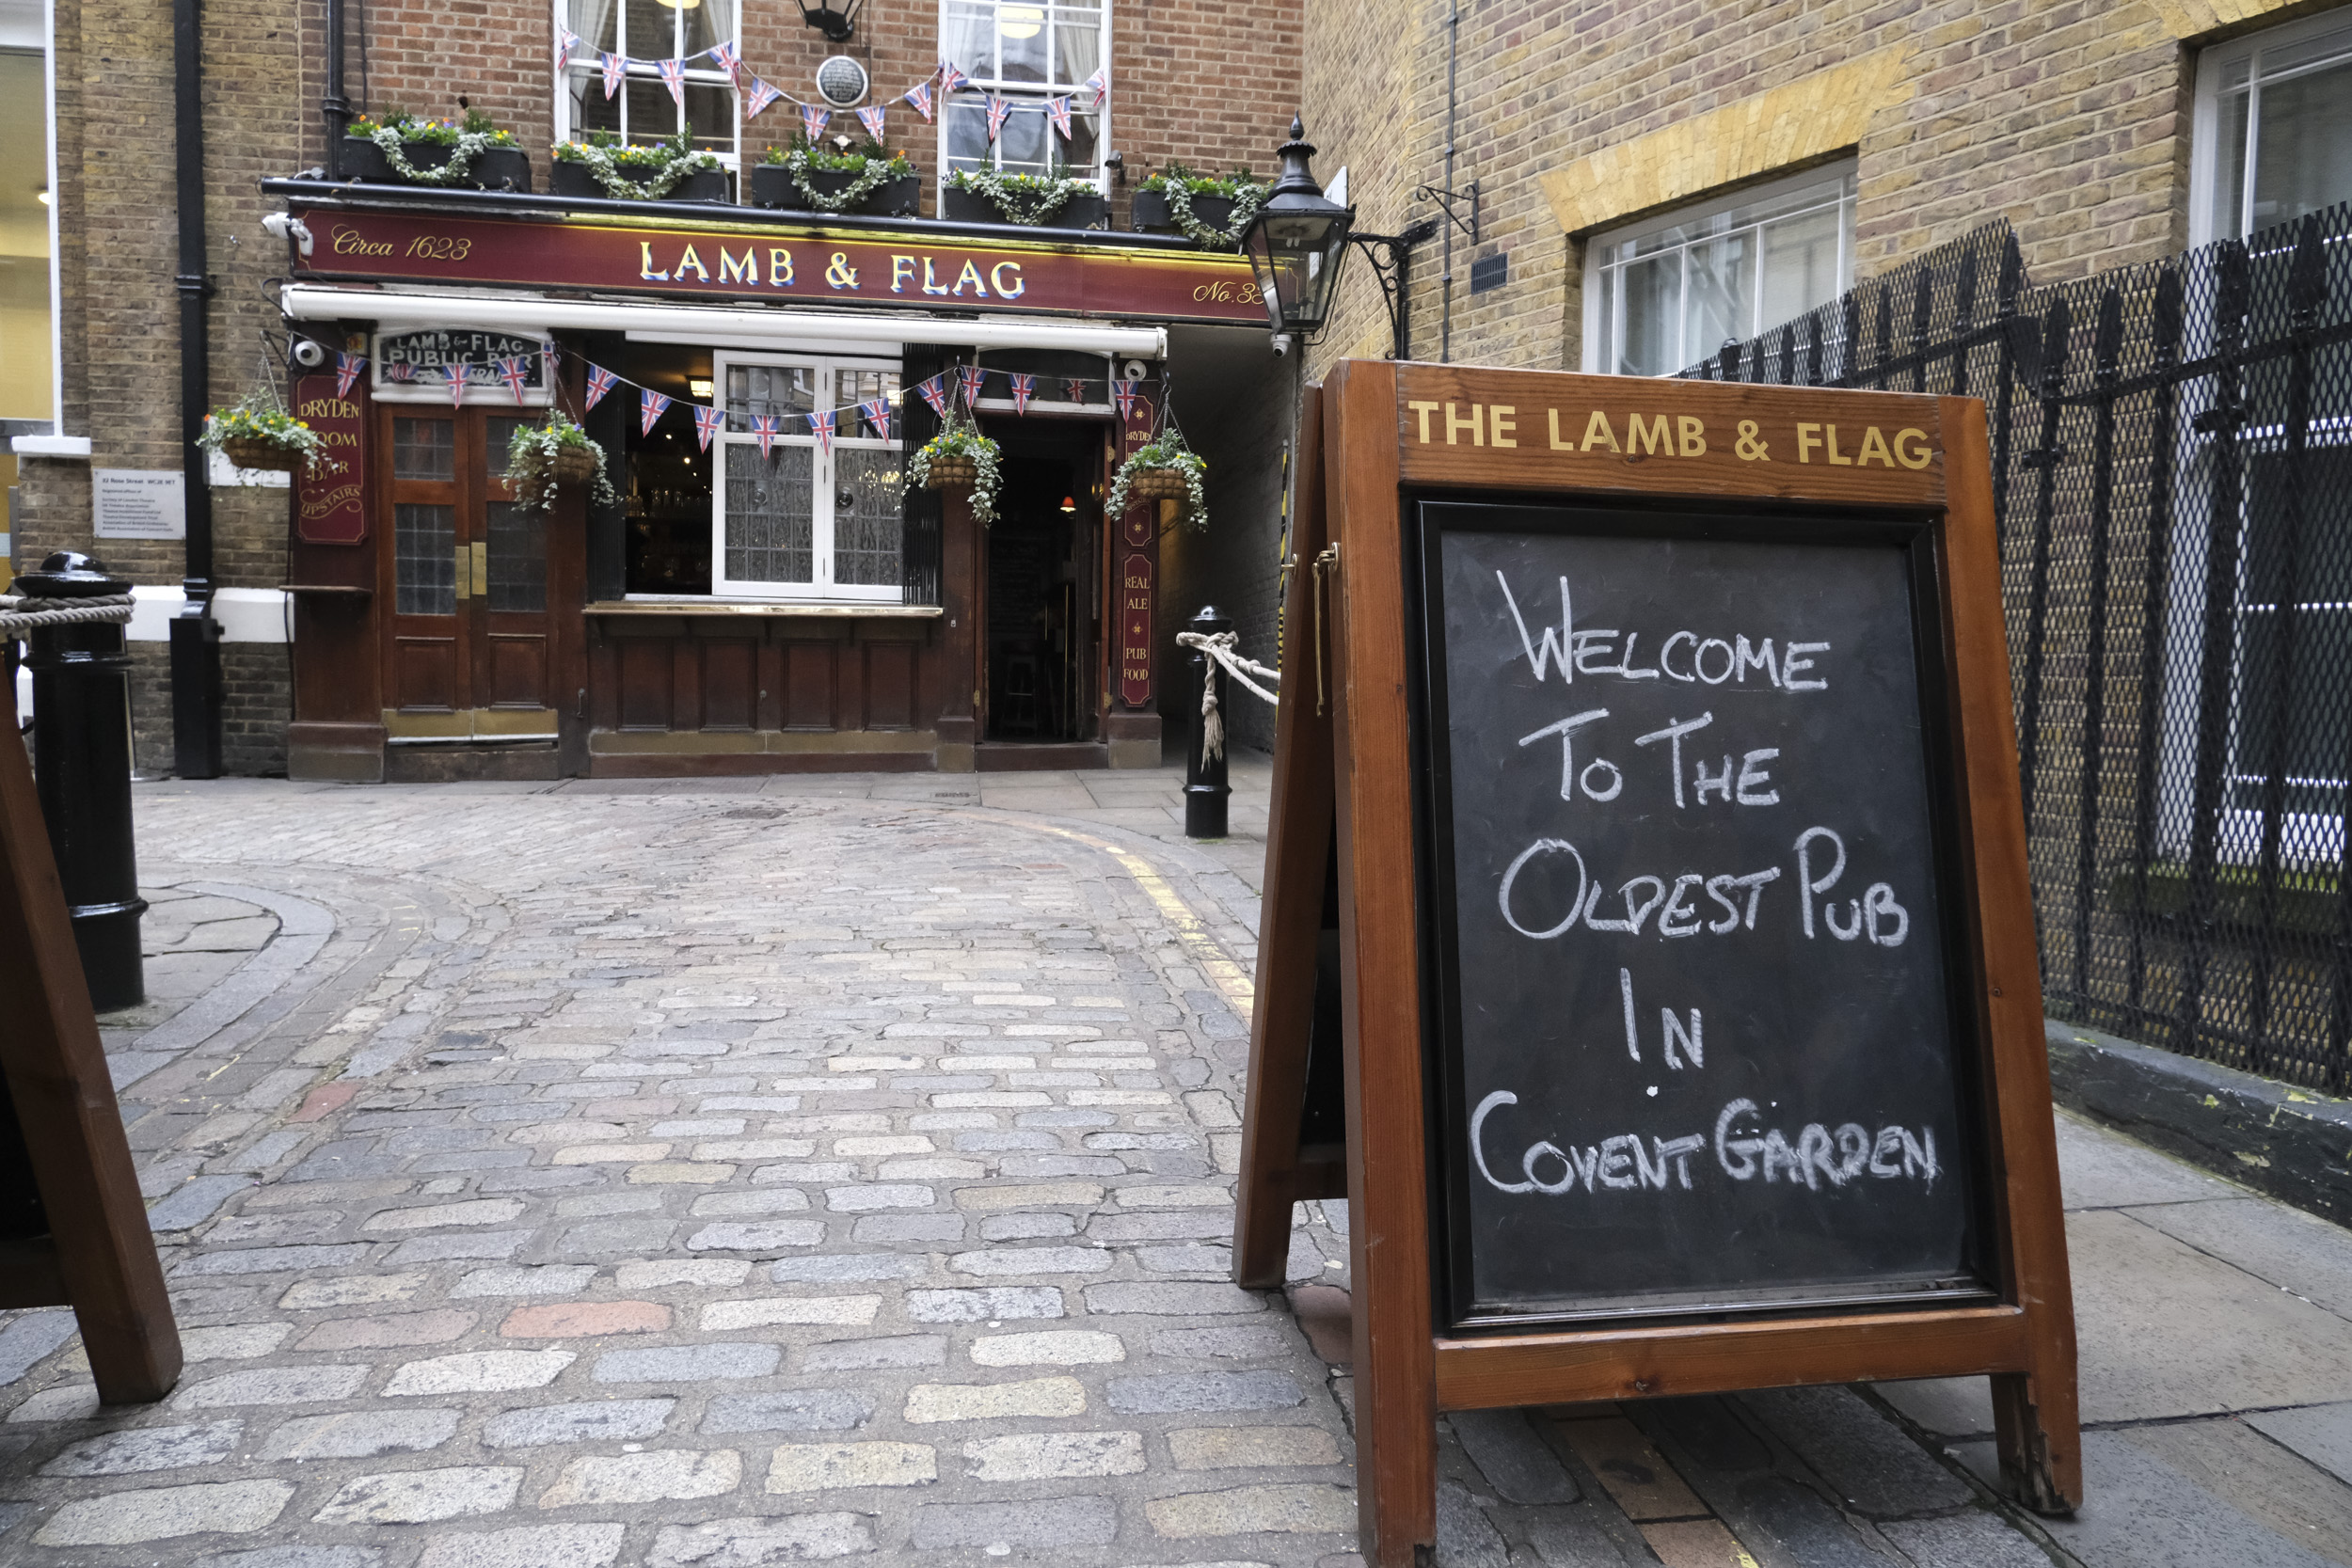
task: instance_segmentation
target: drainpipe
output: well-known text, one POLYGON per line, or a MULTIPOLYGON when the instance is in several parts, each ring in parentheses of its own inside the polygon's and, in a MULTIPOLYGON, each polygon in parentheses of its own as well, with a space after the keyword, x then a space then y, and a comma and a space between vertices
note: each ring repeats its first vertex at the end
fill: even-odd
POLYGON ((321 103, 326 123, 325 168, 329 181, 340 181, 342 176, 341 150, 352 115, 345 81, 345 0, 326 0, 325 20, 326 68, 326 91, 321 103))
POLYGON ((175 770, 182 778, 207 779, 219 776, 221 752, 219 626, 208 611, 213 584, 213 514, 206 455, 198 443, 209 407, 209 345, 206 301, 213 289, 208 276, 205 222, 201 0, 173 0, 175 59, 175 173, 178 214, 178 266, 175 280, 180 301, 181 416, 185 516, 183 605, 169 626, 175 770))
POLYGON ((1456 79, 1460 10, 1458 0, 1452 0, 1449 6, 1448 102, 1444 158, 1443 184, 1448 199, 1441 277, 1441 363, 1450 363, 1452 311, 1454 286, 1454 226, 1450 202, 1454 190, 1456 114, 1457 108, 1456 79))

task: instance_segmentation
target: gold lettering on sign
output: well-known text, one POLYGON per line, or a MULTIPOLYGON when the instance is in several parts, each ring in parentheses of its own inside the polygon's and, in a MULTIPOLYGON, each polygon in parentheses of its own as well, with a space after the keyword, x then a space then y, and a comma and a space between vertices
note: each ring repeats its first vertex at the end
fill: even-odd
POLYGON ((771 247, 770 251, 770 283, 773 286, 782 287, 790 286, 794 280, 794 270, 791 253, 788 248, 771 247))
POLYGON ((1743 461, 1770 461, 1769 443, 1758 438, 1758 422, 1753 420, 1742 420, 1738 422, 1739 436, 1735 450, 1737 456, 1743 461))
POLYGON ((1020 277, 1021 262, 1008 261, 995 263, 990 270, 989 280, 1000 298, 1012 299, 1020 297, 1025 291, 1025 279, 1020 277), (1006 283, 1005 275, 1008 269, 1015 275, 1010 286, 1006 283))
POLYGON ((685 248, 675 267, 675 278, 682 282, 688 269, 692 267, 699 280, 706 283, 709 280, 708 271, 699 257, 695 246, 690 244, 685 248))
POLYGON ((739 261, 727 250, 723 242, 720 247, 720 280, 723 285, 732 281, 746 285, 757 285, 760 281, 757 257, 755 247, 748 246, 739 261))
POLYGON ((954 295, 961 297, 967 283, 973 288, 977 296, 983 299, 989 296, 989 292, 975 262, 966 258, 950 293, 954 295))
POLYGON ((1798 459, 1801 464, 1809 464, 1811 451, 1821 445, 1819 434, 1822 425, 1813 422, 1801 422, 1796 425, 1798 451, 1798 459))
POLYGON ((1677 418, 1680 439, 1680 455, 1687 458, 1704 455, 1708 450, 1704 422, 1698 418, 1687 415, 1677 418))
POLYGON ((1907 468, 1917 470, 1926 468, 1933 458, 1933 450, 1927 445, 1925 432, 1915 428, 1905 428, 1898 432, 1894 441, 1894 452, 1898 460, 1907 468), (1907 444, 1915 441, 1919 446, 1915 455, 1907 444))
POLYGON ((1419 439, 1422 444, 1427 444, 1430 439, 1430 417, 1440 406, 1437 402, 1408 402, 1407 406, 1419 415, 1419 439))
POLYGON ((390 256, 394 251, 393 243, 371 241, 350 228, 339 226, 333 232, 330 243, 332 250, 339 255, 390 256))
POLYGON ((1654 426, 1646 426, 1643 416, 1635 412, 1631 416, 1628 445, 1630 455, 1674 455, 1675 446, 1666 415, 1657 415, 1654 426))
POLYGON ((668 280, 670 276, 666 270, 655 270, 649 241, 641 241, 641 279, 656 281, 668 280))
POLYGON ((949 292, 947 287, 937 282, 934 275, 932 258, 926 256, 923 260, 924 279, 921 288, 924 294, 946 295, 949 292))
POLYGON ((1559 409, 1550 407, 1548 411, 1549 419, 1549 445, 1551 450, 1574 451, 1578 450, 1573 441, 1563 441, 1561 437, 1559 409))
POLYGON ((1589 417, 1582 441, 1582 451, 1593 451, 1604 444, 1612 452, 1622 452, 1621 447, 1604 411, 1596 409, 1589 417))
POLYGON ((916 258, 911 255, 895 254, 890 258, 892 263, 890 292, 894 293, 901 293, 906 283, 913 280, 916 258))
POLYGON ((1457 417, 1455 404, 1449 402, 1444 404, 1447 445, 1456 444, 1458 432, 1466 430, 1470 434, 1473 445, 1484 445, 1484 423, 1480 404, 1470 404, 1470 412, 1467 418, 1457 417))
POLYGON ((1487 411, 1489 431, 1488 445, 1497 448, 1517 448, 1518 442, 1512 437, 1516 429, 1514 405, 1488 405, 1487 411))
MULTIPOLYGON (((469 238, 457 238, 441 235, 423 234, 412 238, 405 256, 435 261, 464 261, 469 253, 471 242, 469 238)), ((368 246, 370 253, 389 254, 390 245, 387 244, 379 247, 368 246)))

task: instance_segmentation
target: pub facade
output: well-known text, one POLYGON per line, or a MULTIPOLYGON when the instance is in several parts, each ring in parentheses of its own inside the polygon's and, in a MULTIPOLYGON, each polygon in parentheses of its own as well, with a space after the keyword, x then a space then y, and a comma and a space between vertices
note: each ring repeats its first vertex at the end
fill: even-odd
MULTIPOLYGON (((479 20, 352 0, 288 1, 280 83, 325 114, 259 115, 257 100, 207 94, 209 407, 262 392, 319 432, 331 462, 276 475, 209 459, 187 540, 110 540, 93 530, 97 472, 178 467, 186 442, 168 377, 126 375, 118 361, 154 358, 152 321, 138 340, 88 238, 127 223, 170 273, 170 206, 96 178, 106 85, 89 48, 102 8, 61 3, 58 32, 85 87, 59 113, 61 268, 67 394, 56 441, 30 444, 15 566, 59 547, 88 549, 138 584, 151 636, 137 643, 141 766, 174 767, 173 661, 153 627, 210 593, 230 770, 348 781, 1157 766, 1180 686, 1173 645, 1226 511, 1279 510, 1279 475, 1255 460, 1266 427, 1288 417, 1294 362, 1276 358, 1247 260, 1139 198, 1155 171, 1266 166, 1295 103, 1296 25, 1229 49, 1220 19, 988 0, 836 9, 494 3, 479 20), (526 175, 432 182, 427 163, 374 156, 399 108, 438 110, 457 128, 514 127, 526 175), (1105 510, 1120 462, 1173 430, 1210 463, 1209 532, 1186 531, 1168 499, 1105 510), (836 214, 775 181, 787 152, 847 154, 853 140, 893 154, 916 174, 836 214), (508 478, 513 445, 557 416, 580 422, 601 451, 605 477, 528 496, 508 478), (914 455, 946 424, 972 427, 997 444, 993 515, 963 490, 911 483, 914 455), (579 175, 582 147, 626 173, 631 149, 699 155, 693 175, 644 195, 579 175), (975 205, 972 175, 1078 182, 1044 222, 975 205), (206 513, 209 571, 190 546, 206 513)), ((206 63, 279 47, 248 15, 205 19, 206 63)))

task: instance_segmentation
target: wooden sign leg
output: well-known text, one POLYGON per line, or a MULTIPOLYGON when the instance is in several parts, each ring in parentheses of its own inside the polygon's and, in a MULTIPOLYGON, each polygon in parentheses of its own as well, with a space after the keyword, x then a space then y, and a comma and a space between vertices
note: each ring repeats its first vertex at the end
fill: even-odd
POLYGON ((1411 779, 1406 769, 1355 768, 1350 759, 1407 755, 1409 737, 1403 564, 1398 541, 1398 466, 1393 365, 1348 362, 1333 374, 1346 377, 1346 407, 1327 382, 1327 485, 1339 556, 1331 588, 1335 783, 1338 810, 1339 874, 1360 1549, 1370 1568, 1413 1568, 1434 1552, 1436 1498, 1435 1368, 1415 879, 1411 779))
POLYGON ((1339 1195, 1317 1174, 1301 1171, 1300 1142, 1317 977, 1317 955, 1333 823, 1331 719, 1318 687, 1325 675, 1319 569, 1314 564, 1327 540, 1322 496, 1321 388, 1305 389, 1297 465, 1293 572, 1287 603, 1252 1029, 1245 1106, 1233 1263, 1235 1281, 1249 1289, 1279 1289, 1285 1281, 1293 1207, 1298 1200, 1339 1195))
POLYGON ((107 1403, 153 1402, 172 1390, 182 1369, 182 1349, 78 957, 25 751, 12 729, 0 736, 0 995, 8 998, 8 1024, 0 1030, 0 1066, 22 1127, 51 1229, 56 1267, 77 1316, 101 1400, 107 1403))

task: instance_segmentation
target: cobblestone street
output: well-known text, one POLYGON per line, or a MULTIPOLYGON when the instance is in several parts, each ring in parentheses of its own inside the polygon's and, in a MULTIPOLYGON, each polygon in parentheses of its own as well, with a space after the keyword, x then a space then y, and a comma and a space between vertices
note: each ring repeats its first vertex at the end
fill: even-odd
MULTIPOLYGON (((189 1355, 178 1391, 160 1407, 98 1410, 68 1312, 18 1314, 0 1332, 0 1562, 222 1568, 744 1568, 820 1560, 1356 1568, 1343 1205, 1302 1207, 1285 1293, 1243 1292, 1227 1276, 1266 771, 1237 767, 1232 841, 1184 842, 1171 773, 357 788, 246 782, 143 786, 138 799, 152 1001, 106 1033, 189 1355)), ((1930 1386, 1879 1396, 1847 1389, 1454 1418, 1442 1433, 1439 1561, 1446 1568, 1851 1564, 1998 1568, 2048 1562, 2045 1543, 1985 1504, 1980 1389, 1930 1386)), ((2069 1169, 2091 1172, 2103 1205, 2240 1198, 2119 1139, 2065 1123, 2069 1169)), ((2228 1561, 2322 1561, 2224 1509, 2188 1519, 2228 1561)), ((2144 1528, 2117 1511, 2072 1526, 2089 1561, 2143 1562, 2144 1528)), ((2294 1384, 2335 1388, 2342 1322, 2298 1298, 2309 1344, 2294 1384)), ((2166 1449, 2106 1435, 2099 1464, 2161 1473, 2166 1449)))

